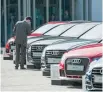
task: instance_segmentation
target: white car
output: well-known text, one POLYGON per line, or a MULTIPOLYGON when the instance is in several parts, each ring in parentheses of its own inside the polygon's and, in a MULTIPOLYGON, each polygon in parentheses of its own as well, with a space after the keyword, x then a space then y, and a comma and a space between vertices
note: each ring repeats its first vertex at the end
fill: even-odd
POLYGON ((102 77, 103 79, 103 58, 99 58, 101 59, 97 59, 92 62, 89 66, 88 70, 86 74, 85 82, 86 84, 86 88, 88 91, 93 90, 102 90, 103 82, 102 77))

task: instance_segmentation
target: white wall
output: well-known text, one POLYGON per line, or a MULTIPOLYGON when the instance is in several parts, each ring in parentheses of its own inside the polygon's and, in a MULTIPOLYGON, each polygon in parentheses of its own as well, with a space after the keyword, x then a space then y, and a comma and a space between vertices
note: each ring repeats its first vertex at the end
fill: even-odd
POLYGON ((102 21, 102 2, 103 0, 92 0, 92 21, 102 21))

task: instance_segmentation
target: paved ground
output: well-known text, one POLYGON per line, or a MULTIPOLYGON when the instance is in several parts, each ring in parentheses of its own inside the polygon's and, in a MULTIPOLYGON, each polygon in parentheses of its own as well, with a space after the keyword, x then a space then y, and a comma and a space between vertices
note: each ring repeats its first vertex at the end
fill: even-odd
POLYGON ((42 76, 42 74, 40 70, 15 70, 14 68, 13 61, 9 60, 4 60, 2 59, 2 55, 0 55, 1 61, 1 90, 4 91, 61 91, 66 92, 64 91, 69 92, 83 92, 82 89, 82 87, 77 85, 76 86, 70 85, 72 84, 65 86, 59 86, 51 85, 51 83, 50 78, 49 78, 42 76))

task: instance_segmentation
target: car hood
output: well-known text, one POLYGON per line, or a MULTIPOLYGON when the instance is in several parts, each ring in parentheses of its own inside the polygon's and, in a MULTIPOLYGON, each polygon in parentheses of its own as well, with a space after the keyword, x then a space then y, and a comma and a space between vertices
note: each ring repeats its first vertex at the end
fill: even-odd
MULTIPOLYGON (((57 41, 62 41, 67 40, 67 38, 48 38, 50 39, 46 38, 48 39, 42 39, 38 41, 31 43, 31 45, 48 45, 52 44, 57 41)), ((68 39, 72 39, 73 38, 69 38, 68 36, 68 39)))
POLYGON ((14 39, 16 38, 12 37, 8 40, 8 43, 13 42, 16 40, 14 39))
POLYGON ((103 67, 103 58, 99 58, 99 59, 96 60, 96 59, 92 62, 91 62, 89 66, 88 71, 90 71, 94 68, 99 67, 103 67))
POLYGON ((96 43, 96 41, 84 40, 77 39, 75 40, 68 40, 64 42, 61 42, 57 44, 50 45, 45 48, 45 50, 68 50, 70 48, 79 46, 81 43, 81 45, 84 44, 89 43, 87 44, 92 43, 96 43))
POLYGON ((56 38, 58 36, 41 36, 37 37, 28 37, 27 42, 28 46, 29 45, 33 42, 38 41, 42 39, 47 39, 55 37, 56 38))
POLYGON ((82 46, 81 48, 72 50, 66 53, 65 54, 66 59, 67 58, 72 57, 85 57, 92 58, 97 56, 99 56, 97 57, 102 56, 102 51, 103 45, 101 44, 91 44, 93 45, 89 45, 86 47, 87 46, 82 46), (89 48, 88 46, 90 46, 89 48))

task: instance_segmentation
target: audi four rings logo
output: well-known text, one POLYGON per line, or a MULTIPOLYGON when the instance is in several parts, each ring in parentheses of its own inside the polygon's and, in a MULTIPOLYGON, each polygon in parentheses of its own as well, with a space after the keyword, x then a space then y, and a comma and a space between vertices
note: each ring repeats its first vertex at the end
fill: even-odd
POLYGON ((42 50, 43 47, 42 46, 38 46, 34 48, 36 48, 36 50, 42 50))
POLYGON ((75 63, 80 64, 81 63, 81 59, 73 59, 72 58, 71 63, 75 63))

